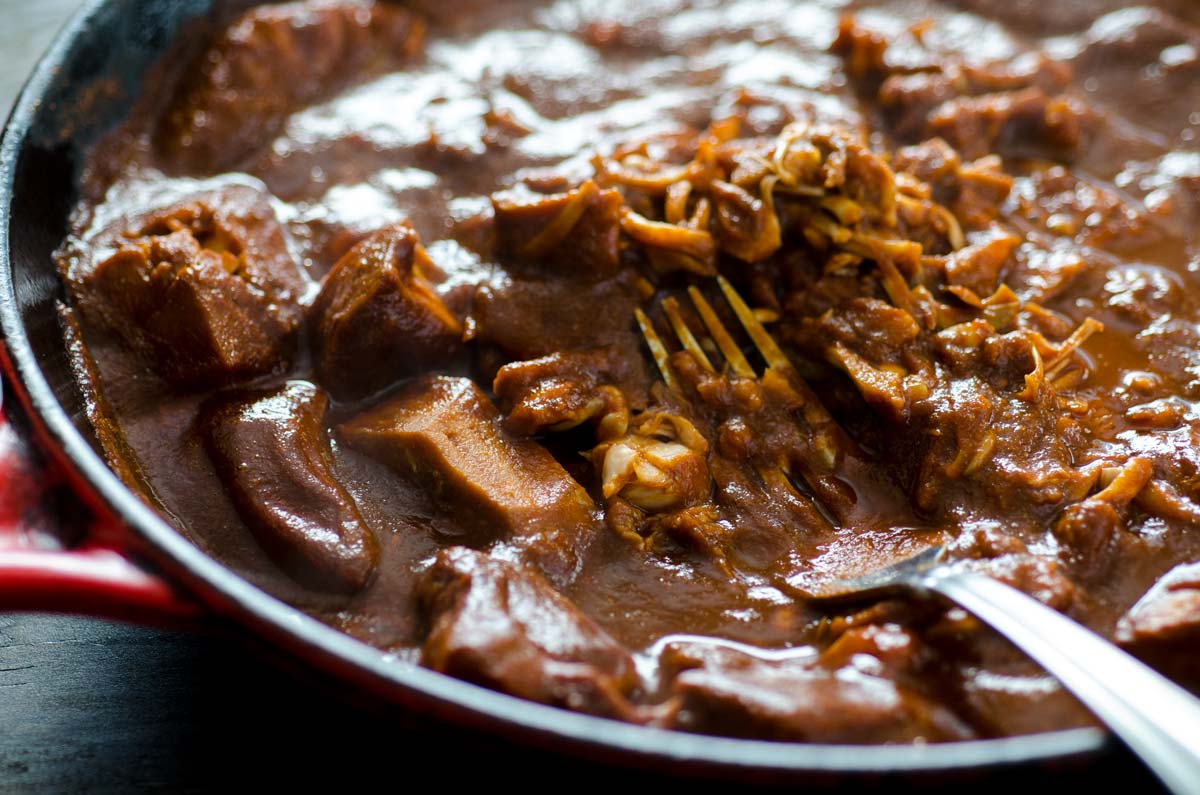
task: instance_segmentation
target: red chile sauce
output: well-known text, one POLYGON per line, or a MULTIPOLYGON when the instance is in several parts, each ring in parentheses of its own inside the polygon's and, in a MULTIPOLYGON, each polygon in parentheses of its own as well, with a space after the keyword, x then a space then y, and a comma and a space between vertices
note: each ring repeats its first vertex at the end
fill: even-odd
POLYGON ((327 2, 316 0, 255 8, 213 20, 160 66, 132 119, 97 150, 60 264, 70 300, 62 313, 97 436, 117 473, 203 550, 275 596, 394 656, 527 698, 635 722, 708 733, 830 742, 934 741, 1025 733, 1090 723, 1089 715, 1038 669, 963 612, 940 604, 886 602, 830 613, 804 602, 805 580, 873 565, 935 541, 1195 685, 1200 609, 1200 379, 1197 224, 1200 220, 1200 20, 1192 3, 826 2, 327 2), (717 277, 743 298, 779 350, 753 343, 717 277), (700 306, 708 305, 746 360, 721 347, 700 306), (665 350, 656 358, 634 316, 637 309, 665 350))

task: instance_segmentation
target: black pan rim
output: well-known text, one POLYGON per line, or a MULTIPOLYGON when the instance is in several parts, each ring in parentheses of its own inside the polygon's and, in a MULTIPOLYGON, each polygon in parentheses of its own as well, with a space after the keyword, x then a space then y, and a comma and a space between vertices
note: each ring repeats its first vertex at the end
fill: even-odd
POLYGON ((494 730, 502 726, 545 744, 560 744, 577 752, 626 759, 642 767, 664 764, 677 768, 793 774, 935 773, 1063 761, 1094 756, 1108 746, 1108 734, 1100 729, 1071 729, 1024 736, 927 745, 831 745, 787 743, 703 736, 631 725, 541 705, 485 689, 409 663, 398 662, 268 595, 202 552, 140 500, 115 475, 71 421, 40 368, 24 326, 15 290, 10 234, 15 171, 34 119, 53 79, 99 11, 118 0, 88 0, 59 33, 35 67, 13 107, 0 142, 0 330, 5 338, 5 366, 12 390, 50 444, 50 453, 130 528, 172 580, 187 584, 219 615, 256 630, 311 664, 418 709, 437 711, 459 722, 494 730))

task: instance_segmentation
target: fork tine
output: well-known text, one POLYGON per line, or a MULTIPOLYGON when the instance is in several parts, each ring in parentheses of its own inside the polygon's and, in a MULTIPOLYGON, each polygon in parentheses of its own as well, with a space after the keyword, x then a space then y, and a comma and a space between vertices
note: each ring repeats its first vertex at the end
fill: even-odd
POLYGON ((682 317, 677 299, 672 296, 663 300, 661 305, 676 335, 684 349, 690 353, 710 372, 716 372, 707 356, 682 317))
POLYGON ((804 526, 818 532, 833 532, 834 525, 825 509, 815 498, 801 492, 796 488, 787 472, 782 466, 772 468, 764 467, 758 470, 758 474, 767 488, 803 517, 804 526))
MULTIPOLYGON (((797 371, 780 347, 735 289, 724 277, 717 276, 717 280, 724 296, 769 367, 784 377, 793 390, 799 404, 796 416, 804 422, 810 435, 811 450, 799 454, 795 474, 807 484, 812 495, 811 505, 821 514, 825 523, 832 526, 843 520, 853 505, 839 487, 837 479, 828 477, 837 467, 840 454, 854 450, 853 444, 797 371)), ((788 482, 787 465, 776 472, 771 472, 769 476, 776 488, 782 488, 781 478, 788 482)))
POLYGON ((723 276, 718 276, 717 280, 722 291, 744 328, 770 367, 792 369, 791 363, 769 333, 730 283, 723 276))
POLYGON ((679 392, 678 386, 669 363, 669 354, 666 347, 654 328, 648 316, 639 308, 635 308, 634 313, 643 336, 662 375, 664 381, 672 391, 679 392))
MULTIPOLYGON (((795 450, 795 462, 784 461, 756 469, 761 483, 768 492, 792 506, 808 527, 829 530, 840 525, 853 507, 853 499, 847 501, 844 484, 829 475, 838 465, 843 450, 853 452, 854 446, 806 383, 756 315, 726 279, 718 277, 719 286, 729 305, 772 372, 781 375, 792 388, 795 405, 788 406, 792 415, 808 432, 808 443, 795 450)), ((698 339, 686 322, 679 300, 673 296, 663 298, 661 307, 679 344, 710 372, 717 372, 706 348, 717 347, 733 375, 750 380, 762 381, 740 347, 699 288, 694 285, 688 288, 689 297, 709 336, 698 339)), ((635 308, 635 316, 647 344, 668 388, 682 395, 677 375, 671 365, 669 349, 643 309, 635 308)))
POLYGON ((697 311, 708 330, 730 367, 738 376, 749 379, 753 379, 757 377, 755 372, 746 359, 740 348, 723 325, 710 304, 696 286, 690 286, 687 291, 697 311))

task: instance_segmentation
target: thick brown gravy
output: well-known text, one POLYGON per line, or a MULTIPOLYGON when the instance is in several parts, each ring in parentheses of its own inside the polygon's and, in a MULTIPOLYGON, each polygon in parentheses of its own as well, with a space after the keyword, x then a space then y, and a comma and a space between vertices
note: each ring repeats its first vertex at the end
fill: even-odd
POLYGON ((1200 257, 1200 19, 1193 4, 958 2, 777 2, 773 0, 344 3, 314 0, 249 11, 212 25, 212 45, 174 75, 166 63, 134 118, 100 149, 60 263, 71 301, 66 317, 98 436, 115 469, 198 546, 267 591, 381 650, 520 696, 637 722, 711 733, 819 741, 884 742, 999 736, 1086 724, 1092 719, 1030 662, 958 609, 890 601, 832 615, 803 601, 804 579, 879 562, 934 541, 1197 685, 1193 652, 1200 640, 1200 520, 1200 307, 1195 290, 1200 257), (750 342, 714 277, 725 276, 782 348, 782 361, 750 342), (685 287, 698 286, 746 355, 746 374, 712 337, 685 287), (684 351, 662 300, 670 298, 713 366, 684 351), (657 363, 634 316, 638 307, 674 355, 657 363))

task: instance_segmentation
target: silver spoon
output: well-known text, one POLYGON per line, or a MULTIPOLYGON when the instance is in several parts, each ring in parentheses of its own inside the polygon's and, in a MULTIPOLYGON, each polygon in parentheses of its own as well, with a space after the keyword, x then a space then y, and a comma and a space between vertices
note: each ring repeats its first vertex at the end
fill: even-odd
POLYGON ((1117 735, 1175 794, 1200 795, 1200 700, 1116 646, 1072 620, 1018 590, 957 563, 945 560, 944 547, 937 546, 862 576, 806 586, 806 593, 816 601, 854 601, 901 592, 924 594, 937 593, 964 608, 1000 633, 1055 677, 1117 735))

